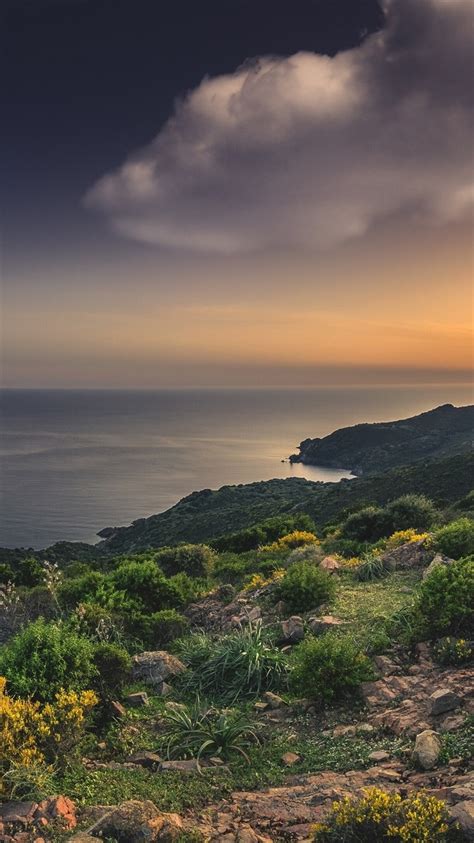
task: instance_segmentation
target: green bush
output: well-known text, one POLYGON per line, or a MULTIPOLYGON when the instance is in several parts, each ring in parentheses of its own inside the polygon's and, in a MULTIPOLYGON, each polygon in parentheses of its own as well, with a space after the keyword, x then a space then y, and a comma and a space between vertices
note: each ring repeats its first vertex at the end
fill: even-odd
POLYGON ((299 562, 288 568, 285 574, 277 583, 274 594, 277 600, 283 600, 289 611, 300 612, 316 608, 323 603, 330 601, 335 596, 336 584, 334 577, 315 565, 307 562, 299 562))
POLYGON ((373 674, 370 661, 349 635, 329 632, 321 636, 307 638, 294 649, 292 655, 292 669, 290 675, 290 683, 296 693, 320 700, 325 703, 333 703, 351 695, 357 690, 361 682, 372 678, 373 674))
POLYGON ((146 648, 159 649, 164 648, 176 639, 183 637, 188 631, 189 624, 188 620, 174 609, 166 609, 159 612, 149 614, 135 613, 123 617, 124 630, 130 637, 139 642, 146 648))
POLYGON ((162 570, 169 576, 174 574, 185 573, 192 577, 208 577, 212 572, 216 555, 214 550, 207 546, 202 544, 186 544, 171 548, 164 548, 156 554, 155 560, 162 570))
POLYGON ((438 565, 421 584, 417 606, 424 631, 432 637, 449 634, 458 635, 469 635, 473 633, 474 627, 474 557, 470 556, 447 565, 438 565))
MULTIPOLYGON (((126 600, 136 601, 137 605, 144 611, 153 612, 169 608, 177 608, 183 605, 184 600, 177 585, 166 578, 156 563, 152 561, 140 562, 129 561, 120 565, 108 578, 118 593, 123 592, 126 600)), ((114 600, 115 607, 120 609, 120 600, 114 600)))
POLYGON ((95 645, 93 652, 93 659, 97 674, 94 686, 99 692, 103 699, 107 699, 112 695, 116 695, 123 687, 130 678, 131 672, 131 659, 126 650, 118 645, 104 642, 95 645))
POLYGON ((392 532, 387 530, 384 508, 373 506, 367 506, 357 512, 350 514, 341 526, 341 534, 342 538, 352 540, 358 542, 375 542, 392 532))
POLYGON ((435 532, 433 540, 435 548, 447 556, 454 559, 458 559, 465 556, 474 555, 474 521, 467 518, 461 518, 446 525, 435 532))
POLYGON ((434 650, 434 655, 437 662, 444 666, 456 666, 464 664, 470 661, 474 658, 474 649, 469 642, 462 638, 454 638, 449 636, 437 641, 434 650))
POLYGON ((249 697, 257 695, 264 691, 282 687, 286 682, 287 663, 286 658, 274 645, 272 638, 263 629, 260 623, 228 634, 218 639, 206 634, 194 635, 180 641, 177 649, 180 657, 189 669, 179 677, 179 683, 184 691, 205 697, 218 698, 224 701, 232 701, 240 697, 249 697))
POLYGON ((195 602, 205 593, 209 590, 209 582, 200 578, 194 578, 183 572, 170 576, 168 581, 170 585, 179 596, 180 603, 176 606, 183 606, 191 602, 195 602))
POLYGON ((384 509, 387 533, 389 535, 396 531, 405 530, 411 528, 421 532, 427 531, 432 527, 439 515, 439 513, 432 502, 423 495, 407 494, 396 499, 390 502, 384 509))
POLYGON ((101 573, 97 571, 90 571, 80 576, 63 580, 58 589, 58 599, 61 606, 68 609, 72 609, 80 603, 91 603, 96 601, 98 593, 105 581, 105 576, 101 573))
POLYGON ((49 623, 39 618, 15 635, 3 648, 0 653, 0 674, 6 677, 10 691, 15 695, 22 697, 31 697, 43 701, 52 701, 61 688, 78 691, 89 688, 96 673, 93 659, 94 651, 92 642, 82 637, 62 623, 49 623))
POLYGON ((231 552, 239 554, 256 549, 260 546, 276 540, 296 530, 302 530, 314 532, 315 528, 314 521, 307 515, 303 513, 295 516, 288 516, 282 515, 272 517, 250 527, 218 538, 211 542, 211 546, 219 552, 231 552))

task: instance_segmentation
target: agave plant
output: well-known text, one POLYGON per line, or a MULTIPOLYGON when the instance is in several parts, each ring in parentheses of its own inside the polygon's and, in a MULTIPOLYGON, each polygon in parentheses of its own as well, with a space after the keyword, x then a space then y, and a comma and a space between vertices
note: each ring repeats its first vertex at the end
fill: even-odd
POLYGON ((362 582, 366 582, 380 579, 388 573, 384 563, 380 557, 370 555, 366 555, 363 559, 359 566, 355 570, 355 575, 356 579, 362 582))
POLYGON ((286 686, 288 670, 287 659, 274 644, 271 636, 263 629, 261 622, 228 634, 219 639, 203 634, 181 642, 178 648, 180 657, 187 665, 189 669, 180 677, 180 683, 185 691, 232 702, 238 698, 256 696, 263 691, 286 686))
POLYGON ((259 741, 250 720, 240 712, 230 709, 220 710, 201 702, 199 698, 194 705, 175 704, 170 703, 163 714, 168 726, 162 736, 164 750, 168 758, 196 758, 198 762, 203 757, 215 756, 227 759, 232 753, 240 753, 249 763, 249 758, 244 749, 259 741))

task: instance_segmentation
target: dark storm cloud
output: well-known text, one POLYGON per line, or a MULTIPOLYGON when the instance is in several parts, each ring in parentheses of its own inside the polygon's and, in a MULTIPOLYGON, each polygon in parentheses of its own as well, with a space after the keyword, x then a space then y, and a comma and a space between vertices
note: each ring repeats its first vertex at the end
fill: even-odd
POLYGON ((331 58, 304 52, 282 59, 265 57, 228 75, 207 79, 186 97, 150 146, 132 155, 120 169, 102 178, 87 195, 85 203, 106 213, 117 232, 137 240, 193 250, 228 253, 286 246, 322 248, 365 233, 377 221, 400 212, 438 223, 465 215, 472 206, 471 170, 472 44, 472 0, 393 0, 386 4, 387 22, 384 32, 368 38, 362 45, 331 58))

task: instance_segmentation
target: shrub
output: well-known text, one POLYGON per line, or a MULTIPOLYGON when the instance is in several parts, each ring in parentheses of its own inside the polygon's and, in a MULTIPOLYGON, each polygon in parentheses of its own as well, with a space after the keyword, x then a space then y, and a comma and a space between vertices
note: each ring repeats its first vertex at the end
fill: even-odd
POLYGON ((6 679, 0 676, 0 797, 24 797, 30 795, 32 785, 38 785, 41 780, 49 783, 47 764, 61 760, 61 756, 75 744, 82 733, 88 713, 97 702, 97 698, 92 691, 74 692, 59 691, 51 702, 43 705, 37 701, 16 699, 6 693, 6 679))
POLYGON ((312 532, 298 530, 281 537, 272 543, 261 547, 260 550, 264 551, 275 552, 290 550, 310 544, 319 544, 319 541, 316 535, 312 532))
POLYGON ((105 580, 104 575, 97 571, 90 571, 78 577, 63 580, 58 590, 58 598, 60 605, 66 608, 71 609, 81 603, 88 603, 95 602, 99 591, 105 580))
POLYGON ((449 822, 449 813, 444 803, 434 797, 422 792, 413 792, 403 799, 399 794, 389 794, 377 788, 369 788, 361 799, 352 800, 348 797, 333 804, 329 817, 315 828, 314 841, 318 843, 390 843, 418 843, 435 841, 441 843, 452 839, 449 822))
POLYGON ((474 649, 464 638, 458 638, 447 637, 438 641, 434 648, 434 653, 436 661, 442 665, 457 666, 469 662, 474 656, 474 649))
POLYGON ((93 644, 87 639, 78 635, 62 623, 48 623, 42 619, 38 619, 15 635, 3 648, 0 654, 0 673, 6 677, 11 691, 20 697, 32 697, 38 700, 51 701, 62 689, 80 691, 90 686, 96 672, 93 661, 93 644))
POLYGON ((131 659, 126 650, 113 643, 103 642, 95 645, 93 655, 93 659, 97 674, 95 682, 95 686, 103 699, 107 699, 112 695, 116 695, 123 687, 130 677, 131 671, 131 659))
POLYGON ((427 531, 432 527, 439 515, 433 503, 423 495, 407 494, 392 501, 384 508, 385 516, 386 526, 389 531, 387 535, 397 531, 406 530, 411 528, 420 531, 427 531))
POLYGON ((208 577, 212 572, 216 555, 215 551, 206 545, 200 544, 187 544, 172 548, 165 548, 159 551, 155 556, 155 560, 160 567, 167 575, 171 575, 183 572, 193 577, 208 577))
POLYGON ((474 589, 474 557, 470 556, 447 565, 437 565, 421 585, 418 602, 418 609, 425 631, 432 637, 445 634, 471 634, 473 629, 474 589))
POLYGON ((287 663, 285 656, 275 647, 271 638, 263 629, 260 623, 228 634, 216 640, 211 636, 205 634, 195 635, 181 641, 178 647, 178 653, 189 669, 178 678, 184 691, 214 698, 219 697, 223 700, 234 700, 240 697, 255 696, 264 691, 280 687, 286 683, 287 663))
POLYGON ((125 628, 129 635, 147 647, 158 649, 164 648, 176 639, 185 635, 189 626, 188 620, 174 609, 167 609, 147 615, 136 613, 124 619, 125 628))
POLYGON ((370 661, 355 643, 350 636, 331 632, 318 637, 309 637, 296 647, 292 654, 292 670, 290 676, 291 685, 296 692, 320 700, 325 703, 332 703, 352 694, 357 690, 361 682, 373 677, 370 661))
POLYGON ((375 542, 389 534, 386 524, 384 511, 381 507, 371 506, 367 506, 357 512, 350 514, 341 526, 341 537, 359 542, 375 542))
POLYGON ((288 557, 285 564, 291 565, 300 562, 307 562, 316 565, 323 559, 323 553, 319 543, 311 543, 295 548, 288 557))
POLYGON ((429 533, 420 533, 413 529, 408 529, 404 530, 399 530, 392 533, 383 545, 385 550, 391 550, 407 543, 420 541, 428 538, 429 533))
POLYGON ((304 513, 294 516, 274 516, 250 527, 218 538, 211 542, 212 547, 219 552, 227 552, 242 553, 256 549, 266 543, 272 542, 296 530, 313 531, 315 526, 310 517, 304 513))
POLYGON ((295 564, 288 568, 284 575, 277 583, 275 590, 276 599, 284 601, 290 611, 300 612, 315 608, 333 598, 336 588, 334 577, 318 567, 307 562, 302 562, 295 564))
MULTIPOLYGON (((143 610, 153 612, 168 608, 176 608, 182 605, 184 601, 177 584, 166 578, 161 570, 155 562, 151 561, 140 562, 130 561, 121 564, 118 569, 110 575, 110 579, 118 593, 123 592, 127 599, 136 601, 143 610)), ((115 600, 116 608, 120 607, 120 600, 115 600)))
POLYGON ((168 704, 163 714, 165 730, 162 736, 163 744, 167 757, 190 758, 200 758, 204 756, 222 757, 227 760, 232 754, 239 753, 248 760, 244 748, 259 741, 248 718, 241 712, 229 710, 219 710, 201 703, 199 699, 194 705, 168 704))
POLYGON ((233 584, 240 583, 250 568, 247 560, 233 553, 225 553, 217 557, 214 569, 214 575, 220 582, 233 584))
POLYGON ((461 518, 441 528, 435 532, 433 541, 436 549, 451 558, 458 559, 465 556, 474 555, 474 521, 467 518, 461 518))
POLYGON ((181 572, 170 577, 168 581, 171 586, 179 596, 179 606, 185 605, 198 599, 209 590, 209 583, 205 580, 192 577, 185 573, 181 572))

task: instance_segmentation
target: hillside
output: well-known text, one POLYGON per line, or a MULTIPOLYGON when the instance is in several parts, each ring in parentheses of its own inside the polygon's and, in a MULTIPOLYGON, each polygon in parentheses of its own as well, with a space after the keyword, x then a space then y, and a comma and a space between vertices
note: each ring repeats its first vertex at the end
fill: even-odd
POLYGON ((372 474, 427 458, 436 459, 457 454, 469 448, 472 443, 472 434, 474 427, 474 406, 458 407, 447 404, 411 418, 381 423, 366 423, 340 429, 323 438, 307 439, 299 445, 299 453, 291 456, 290 461, 323 466, 350 469, 355 475, 372 474))
POLYGON ((107 528, 100 533, 105 539, 98 547, 109 553, 117 554, 186 541, 193 542, 205 541, 231 531, 248 527, 263 519, 282 513, 304 512, 310 515, 317 525, 330 521, 343 510, 371 502, 382 503, 408 492, 424 494, 441 504, 446 505, 462 498, 472 489, 474 473, 474 454, 467 453, 437 461, 424 461, 376 476, 363 477, 334 483, 316 483, 298 478, 266 481, 238 486, 225 486, 215 491, 207 489, 187 496, 165 512, 135 522, 127 527, 107 528))

